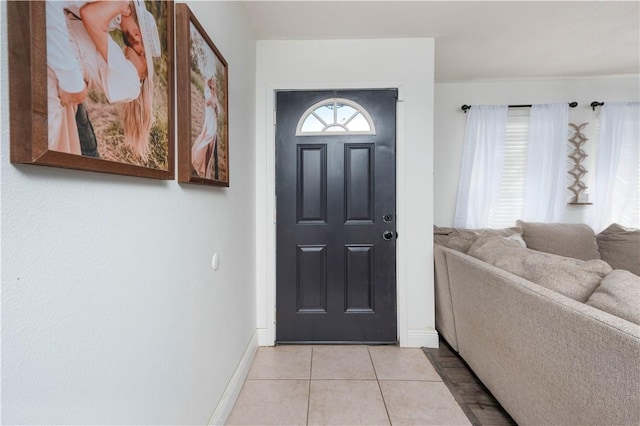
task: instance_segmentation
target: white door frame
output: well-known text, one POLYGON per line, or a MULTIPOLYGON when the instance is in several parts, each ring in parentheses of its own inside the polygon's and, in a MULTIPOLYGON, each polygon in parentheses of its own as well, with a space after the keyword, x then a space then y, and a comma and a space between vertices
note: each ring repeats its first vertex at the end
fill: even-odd
MULTIPOLYGON (((266 287, 264 292, 258 291, 258 303, 265 303, 264 310, 266 314, 266 328, 258 328, 259 346, 274 346, 277 326, 275 319, 276 295, 276 239, 275 212, 276 206, 275 187, 275 119, 276 99, 275 92, 283 90, 319 90, 398 89, 398 98, 396 114, 397 125, 396 138, 396 208, 397 228, 399 237, 396 243, 396 288, 397 318, 397 336, 400 346, 408 346, 407 337, 407 318, 406 303, 407 289, 404 271, 404 254, 406 249, 405 241, 402 237, 407 231, 403 219, 405 211, 404 158, 405 146, 404 133, 404 116, 403 99, 404 89, 402 83, 394 82, 363 83, 335 83, 304 85, 305 84, 289 85, 282 83, 268 84, 266 90, 266 114, 265 118, 267 134, 266 139, 266 156, 265 160, 267 173, 265 184, 266 194, 266 202, 261 210, 257 204, 258 217, 266 218, 266 287)), ((258 279, 258 287, 262 280, 258 279)))
POLYGON ((274 111, 276 90, 311 90, 398 88, 400 100, 397 111, 396 179, 397 197, 397 312, 398 338, 401 346, 414 347, 438 347, 438 335, 435 329, 435 310, 433 266, 433 142, 434 66, 435 40, 427 38, 408 38, 402 39, 319 40, 257 41, 255 118, 256 192, 256 325, 260 345, 273 345, 275 340, 275 264, 276 236, 274 220, 275 198, 275 148, 274 111))

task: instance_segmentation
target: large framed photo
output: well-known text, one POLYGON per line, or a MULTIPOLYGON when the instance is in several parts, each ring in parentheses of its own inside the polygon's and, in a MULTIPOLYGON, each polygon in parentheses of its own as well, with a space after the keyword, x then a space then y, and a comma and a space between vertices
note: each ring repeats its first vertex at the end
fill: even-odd
POLYGON ((12 162, 50 166, 159 179, 174 179, 174 112, 173 43, 174 1, 96 1, 86 2, 53 0, 39 1, 12 1, 7 2, 7 16, 9 51, 10 127, 10 154, 12 162))
POLYGON ((229 183, 228 104, 228 64, 186 4, 176 4, 176 50, 178 96, 178 182, 228 187, 229 183))

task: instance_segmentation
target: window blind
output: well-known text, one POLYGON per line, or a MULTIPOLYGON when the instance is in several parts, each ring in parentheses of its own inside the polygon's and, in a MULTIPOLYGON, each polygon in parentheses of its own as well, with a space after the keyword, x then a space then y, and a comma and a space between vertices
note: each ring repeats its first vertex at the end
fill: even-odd
POLYGON ((529 108, 510 108, 508 112, 504 158, 504 167, 499 196, 496 206, 489 214, 489 228, 496 228, 510 227, 515 226, 515 221, 522 217, 524 201, 524 191, 526 175, 528 128, 529 124, 529 108))

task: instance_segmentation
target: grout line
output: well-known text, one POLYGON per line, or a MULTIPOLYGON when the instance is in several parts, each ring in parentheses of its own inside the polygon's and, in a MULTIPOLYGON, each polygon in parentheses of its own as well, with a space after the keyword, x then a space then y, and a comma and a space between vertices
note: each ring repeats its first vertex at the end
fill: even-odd
POLYGON ((309 380, 308 395, 307 408, 307 412, 306 425, 309 425, 310 404, 311 390, 311 384, 313 365, 313 355, 314 349, 312 345, 311 350, 311 357, 309 373, 309 380))
MULTIPOLYGON (((317 378, 311 380, 316 381, 367 381, 390 382, 410 382, 433 383, 443 383, 443 380, 430 380, 408 379, 394 379, 360 378, 317 378)), ((303 378, 288 378, 284 379, 251 379, 251 381, 309 381, 309 379, 303 378)))
POLYGON ((441 380, 435 379, 436 380, 428 379, 415 379, 395 378, 392 378, 388 379, 377 379, 380 381, 394 381, 399 382, 397 381, 404 382, 417 382, 436 383, 443 383, 443 380, 439 379, 441 380))
POLYGON ((293 377, 291 378, 264 378, 246 379, 245 382, 249 382, 268 381, 309 381, 309 379, 307 378, 302 378, 298 377, 298 378, 293 377))
POLYGON ((389 423, 389 425, 393 425, 392 424, 388 408, 385 399, 383 392, 381 388, 380 381, 378 378, 377 372, 375 366, 370 350, 370 346, 367 346, 367 349, 376 378, 376 382, 378 386, 380 393, 385 409, 389 423))
POLYGON ((315 378, 317 379, 313 379, 313 381, 378 381, 378 379, 374 378, 315 378))

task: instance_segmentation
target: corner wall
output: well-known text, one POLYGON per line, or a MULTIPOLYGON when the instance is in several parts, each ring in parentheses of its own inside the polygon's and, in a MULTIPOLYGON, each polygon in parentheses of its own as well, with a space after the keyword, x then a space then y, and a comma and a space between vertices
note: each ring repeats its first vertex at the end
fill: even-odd
MULTIPOLYGON (((589 156, 583 164, 587 168, 588 172, 583 180, 591 189, 594 185, 592 181, 595 171, 595 161, 596 119, 599 108, 594 112, 589 105, 593 101, 613 102, 618 101, 638 101, 640 97, 640 79, 636 77, 613 77, 611 78, 592 78, 526 81, 455 83, 441 83, 435 85, 435 122, 434 163, 434 223, 439 226, 452 226, 454 217, 466 120, 466 116, 460 109, 461 105, 526 104, 570 102, 575 101, 579 103, 578 107, 569 110, 569 122, 578 124, 589 122, 583 133, 590 139, 583 148, 589 156)), ((586 222, 591 206, 571 206, 567 205, 563 221, 568 222, 586 222)))
POLYGON ((1 57, 1 107, 2 315, 2 423, 9 424, 207 424, 241 361, 255 349, 255 173, 255 41, 240 2, 190 2, 191 8, 229 64, 230 188, 226 189, 37 166, 9 164, 9 114, 6 33, 6 2, 0 4, 1 57), (214 251, 220 254, 220 269, 214 272, 210 262, 214 251))
POLYGON ((399 88, 397 155, 397 197, 398 253, 397 270, 398 338, 402 346, 437 346, 438 342, 434 320, 432 227, 433 115, 434 39, 379 39, 370 40, 259 41, 257 47, 256 120, 257 285, 259 341, 261 345, 273 345, 275 338, 275 226, 274 222, 275 196, 275 140, 273 114, 276 90, 368 88, 399 88))

